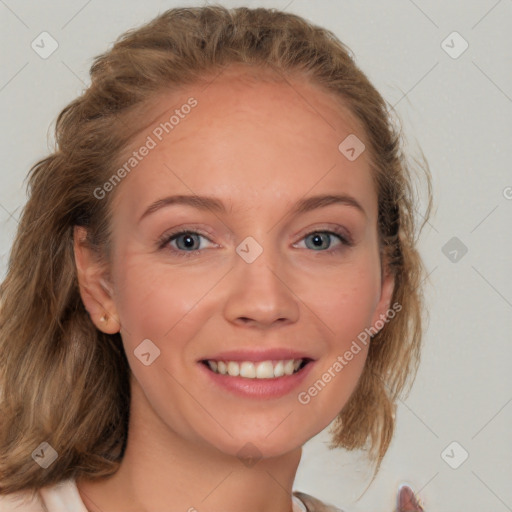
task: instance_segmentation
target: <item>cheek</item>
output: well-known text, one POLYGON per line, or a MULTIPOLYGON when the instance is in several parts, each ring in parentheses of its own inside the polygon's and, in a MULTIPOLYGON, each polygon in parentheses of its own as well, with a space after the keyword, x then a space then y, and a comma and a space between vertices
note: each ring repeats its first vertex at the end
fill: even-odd
POLYGON ((330 301, 327 296, 320 309, 324 327, 325 351, 299 392, 297 398, 300 405, 310 416, 320 419, 326 424, 334 419, 341 411, 348 401, 355 389, 365 366, 370 339, 364 330, 370 326, 373 311, 376 289, 371 280, 357 279, 357 287, 348 287, 340 291, 338 287, 330 290, 330 301))
POLYGON ((357 339, 358 335, 371 325, 371 320, 376 306, 378 289, 367 282, 359 279, 357 288, 349 289, 340 293, 338 292, 337 300, 332 300, 326 310, 326 315, 335 340, 335 345, 338 350, 343 350, 349 345, 351 341, 357 339))
POLYGON ((173 268, 153 261, 145 255, 134 255, 122 259, 117 267, 117 284, 119 292, 116 297, 116 305, 124 333, 123 338, 131 345, 137 344, 147 337, 163 348, 172 339, 173 345, 191 338, 200 325, 210 315, 205 306, 210 303, 206 299, 222 276, 221 269, 205 272, 204 268, 190 266, 185 269, 173 268), (204 318, 198 318, 198 314, 204 318))
POLYGON ((369 265, 347 266, 341 270, 324 275, 323 279, 316 279, 314 287, 309 283, 304 283, 304 301, 306 305, 310 305, 324 325, 327 337, 339 351, 352 340, 357 338, 358 334, 371 325, 372 317, 380 297, 380 269, 375 266, 369 265), (307 284, 309 284, 309 291, 307 291, 307 284))

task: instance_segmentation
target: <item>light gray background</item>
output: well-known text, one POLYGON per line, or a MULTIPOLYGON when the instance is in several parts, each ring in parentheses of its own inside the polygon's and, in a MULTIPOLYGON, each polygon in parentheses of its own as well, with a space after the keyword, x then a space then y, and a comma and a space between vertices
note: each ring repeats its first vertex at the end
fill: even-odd
MULTIPOLYGON (((511 0, 451 1, 327 1, 285 0, 236 2, 224 0, 221 4, 275 7, 290 11, 333 30, 354 52, 357 62, 401 117, 411 153, 416 154, 421 146, 430 164, 433 177, 436 210, 421 237, 421 250, 431 277, 428 295, 430 318, 420 371, 410 396, 399 404, 397 431, 378 478, 358 502, 372 475, 362 453, 328 450, 326 431, 306 445, 295 488, 352 511, 392 511, 396 489, 400 482, 409 482, 422 498, 426 511, 512 511, 512 443, 510 434, 512 422, 512 281, 511 260, 512 176, 510 164, 512 136, 512 4, 511 0), (456 30, 470 46, 457 58, 452 58, 442 47, 449 44, 452 53, 462 48, 461 41, 448 36, 456 30), (456 470, 447 465, 460 463, 463 449, 470 455, 456 470), (455 440, 460 446, 448 450, 443 460, 442 453, 455 440), (442 248, 455 236, 458 246, 442 248), (461 258, 460 242, 468 248, 461 258)), ((1 46, 0 87, 2 160, 0 170, 0 278, 5 275, 7 257, 25 196, 23 181, 30 166, 47 152, 47 134, 59 111, 89 83, 88 72, 92 57, 100 53, 121 33, 148 20, 169 7, 202 4, 198 2, 64 0, 49 2, 0 0, 0 32, 1 46), (48 59, 42 59, 30 46, 42 31, 48 31, 60 46, 48 59)))

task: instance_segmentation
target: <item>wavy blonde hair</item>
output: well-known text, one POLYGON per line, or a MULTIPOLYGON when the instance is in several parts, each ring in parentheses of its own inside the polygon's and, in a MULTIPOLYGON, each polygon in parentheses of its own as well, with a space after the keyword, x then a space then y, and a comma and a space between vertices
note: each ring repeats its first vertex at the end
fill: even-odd
MULTIPOLYGON (((73 226, 87 227, 89 243, 105 256, 109 251, 112 194, 99 202, 92 192, 107 181, 140 123, 146 103, 160 92, 203 80, 230 64, 245 63, 256 69, 272 68, 284 78, 300 73, 315 85, 335 94, 362 125, 370 145, 371 167, 378 194, 378 228, 383 260, 396 279, 392 302, 398 302, 403 309, 371 339, 367 361, 355 391, 333 425, 332 447, 364 448, 375 463, 375 475, 393 435, 395 402, 417 373, 422 333, 422 282, 424 268, 416 247, 417 237, 414 214, 415 189, 412 184, 411 165, 404 159, 402 133, 394 127, 390 107, 357 67, 348 50, 330 31, 313 25, 298 16, 271 9, 208 7, 170 9, 145 25, 121 35, 110 50, 95 58, 90 71, 91 85, 59 114, 55 125, 56 150, 33 166, 28 176, 28 200, 24 208, 10 256, 7 275, 0 290, 0 494, 34 490, 71 477, 101 478, 117 472, 126 444, 130 402, 129 369, 120 334, 108 335, 95 328, 81 300, 73 251, 73 226), (58 458, 44 471, 30 455, 45 440, 58 452, 58 458)), ((428 190, 427 220, 431 207, 430 174, 424 161, 428 190)))

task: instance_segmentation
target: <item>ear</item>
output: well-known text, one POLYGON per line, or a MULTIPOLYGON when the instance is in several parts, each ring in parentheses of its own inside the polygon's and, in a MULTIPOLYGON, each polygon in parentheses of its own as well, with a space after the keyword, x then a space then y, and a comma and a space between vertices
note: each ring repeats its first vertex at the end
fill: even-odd
POLYGON ((373 316, 371 325, 375 326, 378 321, 385 322, 390 307, 395 284, 394 276, 388 271, 387 266, 385 266, 382 272, 381 283, 381 294, 373 316))
POLYGON ((119 332, 120 328, 119 319, 113 298, 113 289, 107 278, 107 271, 97 252, 92 249, 87 241, 87 232, 86 228, 79 226, 74 226, 73 239, 75 261, 80 292, 83 303, 90 316, 92 321, 98 329, 108 334, 113 334, 119 332))

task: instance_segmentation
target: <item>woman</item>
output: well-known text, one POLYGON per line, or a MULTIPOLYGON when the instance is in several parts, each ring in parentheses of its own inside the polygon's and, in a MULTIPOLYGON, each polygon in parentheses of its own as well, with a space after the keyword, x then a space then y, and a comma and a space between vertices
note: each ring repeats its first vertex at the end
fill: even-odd
MULTIPOLYGON (((31 169, 29 197, 12 250, 7 276, 1 288, 0 347, 1 374, 0 495, 26 498, 23 506, 50 510, 128 511, 335 510, 321 501, 292 489, 302 445, 333 421, 333 447, 367 448, 376 472, 393 436, 395 401, 416 372, 420 349, 423 265, 417 251, 409 170, 385 103, 334 35, 295 16, 274 10, 210 7, 169 10, 145 25, 122 36, 111 50, 94 60, 89 88, 61 112, 56 125, 57 150, 31 169)), ((421 510, 409 488, 401 489, 398 510, 421 510)))

